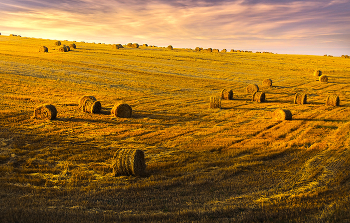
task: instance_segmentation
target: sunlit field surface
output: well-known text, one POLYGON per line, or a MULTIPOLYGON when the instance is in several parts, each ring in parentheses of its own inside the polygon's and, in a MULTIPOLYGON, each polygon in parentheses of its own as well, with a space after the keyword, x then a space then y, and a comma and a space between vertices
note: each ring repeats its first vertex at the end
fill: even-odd
MULTIPOLYGON (((59 52, 54 40, 35 39, 22 37, 0 36, 0 222, 166 222, 350 222, 350 59, 337 57, 234 52, 220 53, 197 52, 193 50, 150 47, 115 49, 111 45, 75 42, 77 48, 67 52, 59 52), (145 154, 147 176, 114 176, 110 167, 115 151, 121 148, 142 150, 145 154), (98 114, 83 113, 79 108, 78 98, 90 94, 102 103, 102 111, 98 114), (58 110, 57 120, 31 119, 35 107, 46 103, 54 105, 58 110), (121 100, 133 108, 132 118, 118 118, 110 115, 111 108, 121 100), (210 96, 220 96, 223 89, 233 89, 233 100, 221 100, 221 109, 209 109, 210 96), (256 84, 267 95, 264 103, 252 102, 252 95, 245 92, 247 84, 256 84), (278 121, 274 117, 274 111, 279 108, 291 110, 293 120, 278 121), (325 106, 327 95, 336 94, 340 97, 340 107, 325 106), (307 105, 294 104, 294 95, 298 92, 307 94, 307 105), (328 83, 322 83, 312 75, 317 68, 329 77, 328 83), (262 81, 268 77, 274 82, 272 87, 262 87, 262 81), (38 52, 41 45, 48 47, 49 53, 38 52)), ((68 46, 73 41, 61 41, 68 46)))

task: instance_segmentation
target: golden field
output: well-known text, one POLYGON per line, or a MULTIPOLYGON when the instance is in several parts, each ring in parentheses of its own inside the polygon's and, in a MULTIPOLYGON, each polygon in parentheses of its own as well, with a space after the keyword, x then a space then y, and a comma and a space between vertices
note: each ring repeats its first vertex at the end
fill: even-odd
MULTIPOLYGON (((149 47, 113 49, 112 45, 76 42, 77 49, 67 52, 59 52, 54 40, 0 36, 0 222, 350 222, 350 59, 338 57, 235 52, 219 53, 198 52, 188 49, 149 47), (110 167, 115 151, 119 148, 144 150, 147 176, 114 176, 110 167), (102 111, 98 114, 83 113, 78 107, 78 99, 85 95, 95 96, 102 104, 102 111), (47 103, 54 105, 58 110, 57 120, 30 119, 36 106, 47 103), (110 115, 111 108, 121 100, 133 108, 132 118, 117 118, 110 115), (210 96, 220 96, 222 89, 233 89, 233 100, 222 100, 220 109, 209 109, 210 96), (244 93, 247 84, 257 84, 266 95, 266 103, 251 102, 251 94, 244 93), (291 110, 293 120, 279 121, 274 118, 274 111, 279 108, 291 110), (341 106, 333 107, 324 105, 329 94, 338 94, 341 106), (292 103, 297 92, 307 93, 307 104, 301 105, 292 103), (312 75, 317 68, 330 78, 328 83, 322 83, 312 75), (274 82, 272 88, 262 87, 262 81, 268 77, 274 82), (39 52, 40 45, 48 47, 49 53, 39 52)), ((73 41, 61 41, 68 46, 73 41)))

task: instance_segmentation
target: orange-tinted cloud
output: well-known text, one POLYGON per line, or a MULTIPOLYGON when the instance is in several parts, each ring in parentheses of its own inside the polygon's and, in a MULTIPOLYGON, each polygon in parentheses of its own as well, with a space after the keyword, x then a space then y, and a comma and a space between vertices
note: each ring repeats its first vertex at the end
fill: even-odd
POLYGON ((349 41, 350 29, 349 21, 350 1, 342 0, 322 1, 250 0, 239 0, 235 1, 221 0, 193 0, 189 1, 179 0, 160 0, 142 1, 138 0, 112 1, 103 0, 99 1, 86 0, 60 1, 55 0, 51 1, 35 0, 27 1, 5 0, 0 3, 1 22, 0 27, 1 32, 7 34, 16 32, 21 35, 55 39, 81 40, 112 43, 138 42, 165 46, 171 44, 177 47, 193 47, 200 46, 204 47, 252 50, 262 50, 292 53, 327 54, 349 54, 350 45, 349 41))

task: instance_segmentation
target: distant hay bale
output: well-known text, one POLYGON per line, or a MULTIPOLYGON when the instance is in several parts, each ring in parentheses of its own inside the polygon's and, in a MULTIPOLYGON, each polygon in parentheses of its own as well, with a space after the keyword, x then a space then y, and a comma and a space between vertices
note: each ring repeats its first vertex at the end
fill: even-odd
POLYGON ((76 49, 76 44, 73 43, 68 46, 72 49, 76 49))
POLYGON ((271 87, 272 85, 272 80, 270 79, 265 79, 264 81, 263 79, 262 85, 265 87, 271 87))
POLYGON ((209 108, 221 108, 221 98, 216 96, 212 96, 211 98, 210 96, 210 104, 209 108))
POLYGON ((81 110, 84 112, 92 113, 95 114, 100 112, 102 107, 100 102, 95 100, 87 99, 86 99, 81 107, 81 110))
POLYGON ((61 42, 60 41, 56 41, 55 44, 56 46, 60 46, 61 44, 61 42))
POLYGON ((323 83, 328 83, 328 76, 327 76, 323 74, 323 76, 322 74, 319 78, 319 81, 323 83))
POLYGON ((80 99, 79 97, 78 103, 80 107, 85 103, 85 100, 90 99, 96 101, 96 98, 94 96, 90 96, 86 95, 84 97, 83 95, 80 99))
POLYGON ((116 117, 123 118, 131 118, 132 116, 132 108, 128 104, 122 103, 118 103, 112 108, 111 113, 112 115, 116 117))
POLYGON ((221 99, 230 100, 234 99, 233 98, 233 91, 231 90, 223 89, 221 93, 221 99))
POLYGON ((39 52, 48 52, 48 48, 46 46, 42 46, 39 48, 39 52))
POLYGON ((64 45, 63 47, 65 47, 67 51, 66 52, 70 51, 71 50, 69 46, 64 45))
POLYGON ((255 84, 249 84, 246 88, 246 93, 254 93, 259 91, 259 87, 255 84))
POLYGON ((169 50, 173 50, 173 46, 171 45, 170 45, 166 48, 169 50))
POLYGON ((326 102, 326 106, 339 106, 340 104, 340 100, 338 95, 331 95, 327 96, 326 102))
POLYGON ((320 70, 315 70, 314 72, 314 76, 317 77, 321 76, 322 75, 322 71, 320 70))
POLYGON ((121 45, 123 44, 115 44, 114 43, 113 48, 118 49, 125 48, 121 45))
POLYGON ((203 51, 203 48, 199 47, 197 47, 196 46, 195 51, 200 52, 198 51, 203 51))
POLYGON ((233 49, 230 50, 231 54, 232 53, 236 51, 233 49))
POLYGON ((299 104, 303 105, 301 104, 306 104, 307 102, 307 95, 302 93, 296 93, 294 99, 294 104, 299 104))
POLYGON ((212 52, 213 51, 212 48, 209 48, 204 51, 208 52, 212 52))
POLYGON ((45 119, 52 120, 56 118, 57 116, 57 110, 54 105, 48 104, 44 104, 39 106, 34 109, 34 116, 33 114, 32 118, 39 119, 45 119))
POLYGON ((220 52, 225 53, 228 51, 225 49, 224 49, 220 52))
POLYGON ((79 99, 79 108, 84 112, 93 113, 95 114, 100 112, 102 107, 100 102, 96 100, 97 99, 93 96, 84 96, 79 99))
POLYGON ((63 46, 58 49, 60 53, 61 52, 68 52, 68 49, 64 46, 63 46))
POLYGON ((219 49, 213 49, 212 52, 219 53, 220 52, 219 49))
POLYGON ((144 153, 142 150, 132 149, 118 149, 114 154, 114 156, 112 162, 111 167, 113 170, 113 174, 116 176, 127 175, 127 176, 131 175, 138 176, 144 176, 146 172, 146 166, 144 157, 144 153))
POLYGON ((128 47, 132 47, 133 43, 128 43, 127 45, 128 47))
POLYGON ((252 101, 259 102, 259 103, 264 102, 265 102, 265 93, 263 92, 257 92, 253 93, 252 97, 252 101))
POLYGON ((132 46, 132 48, 139 48, 139 44, 135 43, 133 43, 132 46))
POLYGON ((141 46, 145 47, 148 47, 148 44, 144 44, 141 46))
POLYGON ((275 119, 283 121, 281 120, 292 120, 292 112, 291 114, 290 110, 282 109, 278 109, 274 111, 274 115, 275 119))

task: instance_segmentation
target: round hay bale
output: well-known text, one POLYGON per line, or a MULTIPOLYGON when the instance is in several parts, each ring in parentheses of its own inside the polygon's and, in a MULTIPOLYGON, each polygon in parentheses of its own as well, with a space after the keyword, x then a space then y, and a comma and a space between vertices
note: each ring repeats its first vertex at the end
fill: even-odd
POLYGON ((320 70, 315 70, 314 72, 314 76, 317 77, 321 76, 322 75, 322 71, 320 70))
POLYGON ((326 75, 322 75, 319 77, 319 81, 323 83, 328 83, 328 77, 326 75))
POLYGON ((132 46, 132 48, 139 48, 139 44, 137 43, 133 43, 132 46))
POLYGON ((72 49, 76 49, 76 44, 73 43, 68 46, 72 49))
POLYGON ((170 45, 166 48, 169 50, 173 50, 173 46, 171 45, 170 45))
POLYGON ((210 104, 209 108, 221 108, 221 98, 216 96, 212 96, 211 98, 210 96, 210 104))
POLYGON ((233 98, 233 91, 231 90, 223 89, 221 93, 221 99, 230 100, 234 99, 233 98))
POLYGON ((264 81, 263 79, 262 85, 265 87, 271 87, 272 85, 272 80, 270 79, 265 79, 264 81))
POLYGON ((121 118, 131 118, 132 116, 132 108, 128 104, 122 103, 118 103, 112 108, 111 113, 113 116, 121 118))
POLYGON ((213 49, 212 52, 219 53, 220 52, 219 49, 213 49))
POLYGON ((87 99, 90 99, 96 101, 96 98, 94 96, 90 96, 86 95, 84 96, 80 98, 79 97, 78 103, 80 107, 84 104, 87 99))
POLYGON ((252 101, 255 101, 261 103, 261 102, 265 102, 265 93, 263 92, 255 92, 252 96, 252 101))
POLYGON ((86 99, 84 103, 81 108, 82 111, 95 114, 100 112, 102 107, 100 102, 98 101, 93 100, 89 99, 86 99))
POLYGON ((283 109, 277 109, 276 111, 275 109, 274 115, 275 119, 283 121, 281 120, 292 120, 292 114, 289 110, 283 109))
POLYGON ((327 96, 326 102, 326 106, 339 106, 340 104, 340 100, 338 95, 331 95, 327 96))
POLYGON ((307 102, 307 95, 302 93, 296 93, 294 99, 294 104, 306 104, 307 102))
POLYGON ((228 51, 225 49, 224 49, 220 52, 225 53, 228 51))
POLYGON ((59 52, 67 52, 67 48, 64 46, 63 46, 59 48, 59 52))
POLYGON ((249 93, 254 93, 259 91, 259 87, 255 84, 249 84, 246 88, 246 92, 249 93))
POLYGON ((48 104, 44 104, 39 106, 34 109, 34 114, 32 118, 41 119, 45 119, 52 120, 56 118, 57 116, 57 110, 54 105, 48 104))
POLYGON ((42 46, 39 48, 39 52, 48 52, 48 48, 46 46, 42 46))
POLYGON ((60 46, 61 44, 61 42, 60 41, 56 41, 55 44, 56 46, 60 46))
POLYGON ((120 149, 115 152, 112 162, 111 167, 113 169, 113 173, 115 176, 126 175, 142 176, 145 175, 146 170, 146 166, 144 157, 144 153, 142 150, 132 149, 120 149))

